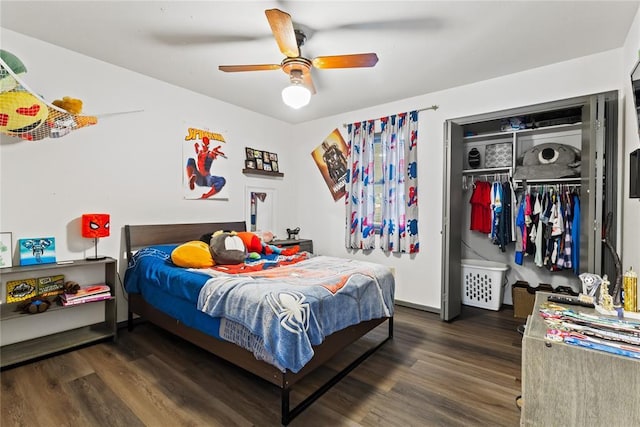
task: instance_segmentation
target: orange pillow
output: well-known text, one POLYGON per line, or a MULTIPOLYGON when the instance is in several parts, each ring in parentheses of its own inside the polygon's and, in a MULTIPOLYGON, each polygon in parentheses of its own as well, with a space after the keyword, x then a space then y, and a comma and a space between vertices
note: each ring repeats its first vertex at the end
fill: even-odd
POLYGON ((171 254, 171 258, 174 264, 180 267, 191 268, 207 268, 215 265, 212 255, 210 251, 209 245, 201 241, 189 241, 175 248, 171 254))

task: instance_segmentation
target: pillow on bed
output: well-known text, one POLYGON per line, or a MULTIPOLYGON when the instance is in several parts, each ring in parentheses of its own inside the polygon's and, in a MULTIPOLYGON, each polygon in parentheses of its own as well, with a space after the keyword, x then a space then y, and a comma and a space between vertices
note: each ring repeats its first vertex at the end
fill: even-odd
POLYGON ((214 266, 215 264, 208 244, 201 241, 190 241, 176 247, 171 254, 171 258, 174 264, 180 267, 191 268, 205 268, 214 266))

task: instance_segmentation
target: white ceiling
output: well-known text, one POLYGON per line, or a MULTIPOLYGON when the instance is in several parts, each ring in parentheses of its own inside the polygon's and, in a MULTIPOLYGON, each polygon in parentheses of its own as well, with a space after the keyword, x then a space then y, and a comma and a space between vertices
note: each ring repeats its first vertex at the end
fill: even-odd
POLYGON ((0 1, 0 26, 290 123, 297 123, 501 76, 528 69, 621 47, 640 3, 634 1, 273 1, 0 1), (217 67, 224 64, 279 64, 284 57, 272 36, 264 9, 278 8, 291 14, 294 24, 305 28, 309 36, 302 50, 304 57, 376 52, 380 60, 374 68, 313 70, 312 74, 317 91, 308 106, 298 111, 282 105, 279 92, 288 84, 288 76, 280 70, 223 74, 217 67))

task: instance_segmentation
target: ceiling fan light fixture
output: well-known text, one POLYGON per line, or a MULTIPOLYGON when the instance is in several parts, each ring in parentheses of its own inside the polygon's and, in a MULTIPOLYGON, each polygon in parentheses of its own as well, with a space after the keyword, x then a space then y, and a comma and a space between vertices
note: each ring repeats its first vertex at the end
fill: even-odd
POLYGON ((285 104, 286 105, 294 109, 299 109, 309 104, 311 96, 311 91, 303 85, 302 71, 298 70, 292 70, 290 76, 291 80, 291 84, 283 89, 282 94, 282 99, 285 104))
POLYGON ((311 92, 305 87, 300 84, 292 83, 291 85, 284 88, 282 92, 282 99, 285 104, 290 107, 294 109, 298 109, 303 107, 307 105, 310 101, 311 96, 311 92))

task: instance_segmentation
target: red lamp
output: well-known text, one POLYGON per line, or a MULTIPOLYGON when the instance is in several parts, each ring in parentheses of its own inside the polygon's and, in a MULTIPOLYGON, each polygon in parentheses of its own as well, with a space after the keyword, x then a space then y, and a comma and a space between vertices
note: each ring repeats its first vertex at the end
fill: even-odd
POLYGON ((95 244, 95 256, 85 258, 90 261, 101 260, 107 258, 104 256, 97 256, 97 245, 99 237, 108 237, 110 234, 110 214, 92 213, 94 214, 82 214, 82 236, 86 238, 94 238, 95 244))

